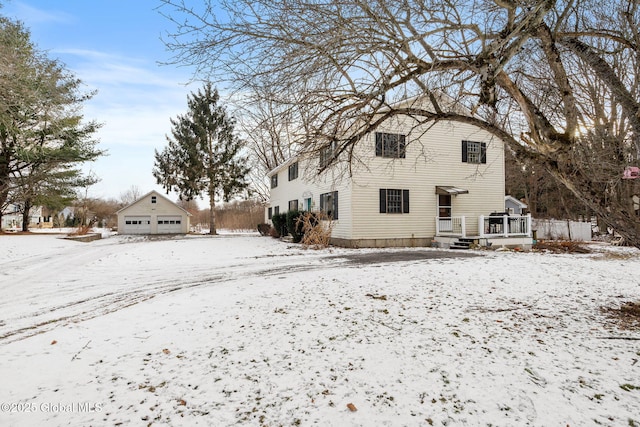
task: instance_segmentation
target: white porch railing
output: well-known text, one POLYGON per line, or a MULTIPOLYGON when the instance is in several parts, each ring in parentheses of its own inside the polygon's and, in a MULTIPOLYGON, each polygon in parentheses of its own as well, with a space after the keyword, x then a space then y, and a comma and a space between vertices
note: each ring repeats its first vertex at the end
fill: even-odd
POLYGON ((479 218, 480 237, 501 237, 524 236, 531 236, 531 214, 525 215, 484 216, 482 214, 479 218))
POLYGON ((436 236, 459 236, 463 237, 470 236, 478 236, 482 238, 499 237, 526 236, 531 237, 531 217, 529 213, 528 215, 479 216, 477 233, 472 232, 469 236, 467 232, 465 216, 453 217, 436 217, 436 236))
POLYGON ((451 236, 466 236, 466 224, 464 215, 459 217, 436 217, 436 236, 448 235, 451 236))

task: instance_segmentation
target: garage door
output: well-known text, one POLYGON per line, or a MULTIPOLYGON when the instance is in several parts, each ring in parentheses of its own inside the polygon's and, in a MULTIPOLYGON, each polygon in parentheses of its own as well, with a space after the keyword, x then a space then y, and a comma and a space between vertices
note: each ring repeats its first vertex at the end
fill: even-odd
POLYGON ((174 234, 182 232, 182 216, 158 216, 157 232, 160 234, 174 234))
POLYGON ((126 234, 151 234, 151 216, 125 216, 124 219, 125 223, 123 233, 126 234))

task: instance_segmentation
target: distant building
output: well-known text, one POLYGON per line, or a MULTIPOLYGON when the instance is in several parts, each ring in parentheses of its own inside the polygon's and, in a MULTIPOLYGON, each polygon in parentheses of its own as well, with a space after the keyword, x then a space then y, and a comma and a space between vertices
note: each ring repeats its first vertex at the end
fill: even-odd
MULTIPOLYGON (((23 228, 23 217, 20 205, 16 204, 9 204, 6 209, 2 213, 2 222, 0 228, 6 230, 16 229, 19 230, 23 228)), ((42 212, 42 207, 38 206, 30 208, 28 228, 38 227, 43 223, 42 212)))
POLYGON ((117 212, 118 220, 118 232, 121 234, 185 234, 189 232, 190 213, 156 191, 151 191, 129 205, 121 209, 117 212))
POLYGON ((508 194, 505 198, 505 211, 510 214, 520 215, 524 214, 528 206, 528 205, 508 194))

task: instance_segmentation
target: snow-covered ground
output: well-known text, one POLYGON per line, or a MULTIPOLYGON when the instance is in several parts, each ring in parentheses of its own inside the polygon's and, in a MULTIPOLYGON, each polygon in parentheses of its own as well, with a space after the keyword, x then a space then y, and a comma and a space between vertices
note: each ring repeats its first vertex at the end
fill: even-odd
POLYGON ((53 235, 0 236, 0 426, 256 425, 387 426, 460 425, 533 426, 640 425, 640 330, 620 329, 601 309, 640 299, 640 251, 594 244, 595 253, 579 255, 502 252, 446 252, 429 249, 381 250, 308 250, 270 238, 249 235, 193 236, 162 240, 118 236, 83 244, 53 235))

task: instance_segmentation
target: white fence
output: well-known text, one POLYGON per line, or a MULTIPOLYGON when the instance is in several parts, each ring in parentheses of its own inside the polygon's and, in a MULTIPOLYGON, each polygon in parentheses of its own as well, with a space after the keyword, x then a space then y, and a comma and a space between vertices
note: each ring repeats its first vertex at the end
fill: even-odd
POLYGON ((536 232, 537 239, 559 240, 580 241, 591 241, 592 237, 592 226, 590 222, 583 222, 564 220, 532 219, 532 229, 537 231, 536 232))

